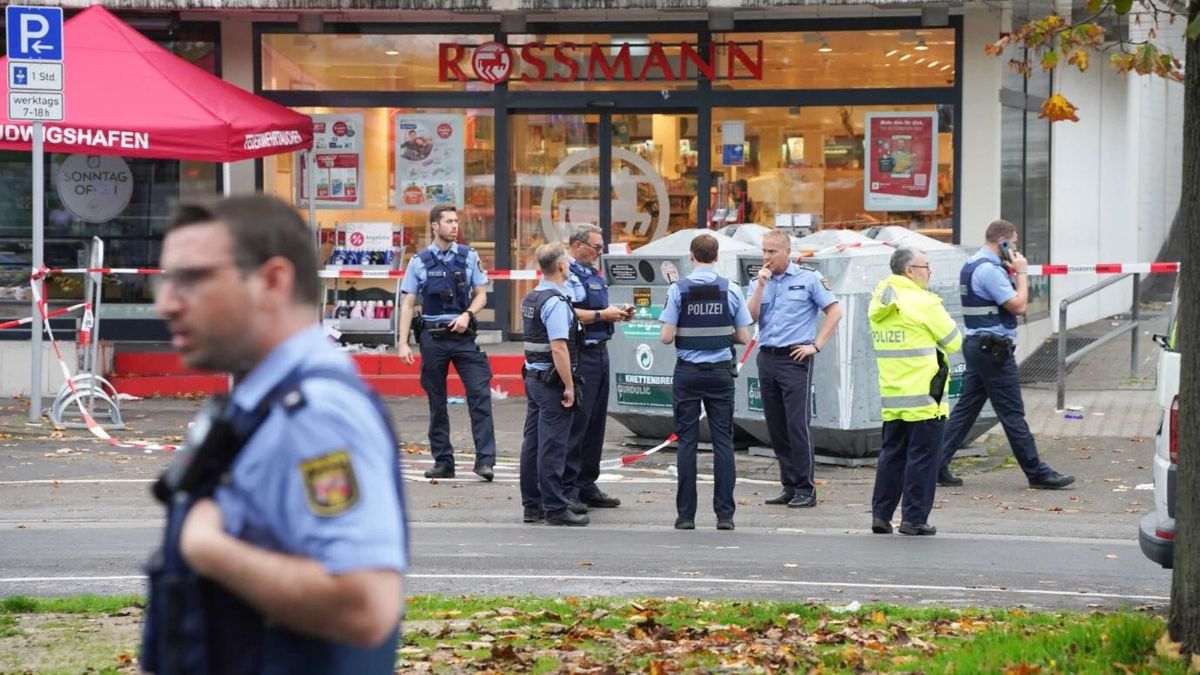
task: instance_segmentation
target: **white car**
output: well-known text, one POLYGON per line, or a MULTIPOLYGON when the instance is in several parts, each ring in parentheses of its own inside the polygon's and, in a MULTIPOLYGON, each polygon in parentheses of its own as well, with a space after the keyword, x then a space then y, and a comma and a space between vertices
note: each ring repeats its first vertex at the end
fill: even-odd
POLYGON ((1171 306, 1166 335, 1155 335, 1154 339, 1161 347, 1158 363, 1156 397, 1162 412, 1162 420, 1156 437, 1153 470, 1155 509, 1141 520, 1139 527, 1139 541, 1142 551, 1148 558, 1166 568, 1173 568, 1173 547, 1175 535, 1175 498, 1178 452, 1180 362, 1182 357, 1177 349, 1179 333, 1179 287, 1177 281, 1171 306))

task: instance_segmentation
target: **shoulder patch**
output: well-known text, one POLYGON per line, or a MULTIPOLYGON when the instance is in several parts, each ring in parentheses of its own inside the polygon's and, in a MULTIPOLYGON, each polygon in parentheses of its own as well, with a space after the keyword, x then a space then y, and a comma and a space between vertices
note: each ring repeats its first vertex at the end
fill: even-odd
POLYGON ((822 276, 820 280, 821 285, 828 291, 832 291, 830 280, 822 276))
POLYGON ((346 511, 356 504, 359 498, 359 489, 348 450, 337 450, 300 463, 300 468, 310 509, 319 516, 336 516, 346 511))

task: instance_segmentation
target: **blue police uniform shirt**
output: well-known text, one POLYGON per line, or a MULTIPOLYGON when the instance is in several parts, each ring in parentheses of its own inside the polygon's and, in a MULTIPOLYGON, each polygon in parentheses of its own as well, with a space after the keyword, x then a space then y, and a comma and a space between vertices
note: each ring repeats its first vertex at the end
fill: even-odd
MULTIPOLYGON (((550 299, 543 304, 540 313, 540 317, 547 330, 549 340, 568 340, 570 335, 570 328, 571 322, 574 318, 574 308, 565 300, 550 299)), ((533 290, 537 291, 551 289, 564 294, 569 298, 572 293, 564 286, 560 286, 543 278, 533 290)), ((545 371, 549 371, 553 363, 539 363, 533 364, 526 362, 526 369, 545 371)))
MULTIPOLYGON (((729 361, 732 355, 728 349, 700 350, 677 349, 677 358, 693 363, 720 363, 729 361)), ((750 326, 753 322, 737 284, 729 282, 727 293, 728 302, 733 311, 735 328, 750 326)), ((673 326, 677 325, 682 305, 681 294, 677 285, 673 284, 669 287, 666 303, 659 317, 660 322, 673 326)), ((718 275, 710 268, 699 268, 686 277, 690 280, 701 283, 711 283, 716 281, 718 275)))
MULTIPOLYGON (((993 301, 998 307, 1016 297, 1017 293, 1006 270, 1002 265, 1000 258, 987 248, 981 248, 969 258, 966 264, 985 258, 995 264, 982 265, 976 269, 971 279, 972 290, 978 295, 993 301)), ((984 332, 988 332, 1008 338, 1016 342, 1016 328, 1010 329, 998 324, 993 327, 970 329, 965 329, 965 335, 970 336, 984 332)))
MULTIPOLYGON (((566 287, 567 293, 573 302, 584 302, 587 298, 587 293, 582 282, 574 272, 569 272, 566 287)), ((595 345, 602 341, 594 339, 584 339, 584 344, 589 345, 595 345)), ((572 257, 568 256, 569 262, 572 263, 578 262, 572 257)))
MULTIPOLYGON (((784 274, 771 276, 764 290, 760 305, 758 342, 760 346, 778 348, 813 343, 819 327, 818 318, 822 311, 838 301, 836 295, 824 287, 822 275, 816 271, 790 262, 784 274)), ((752 297, 759 281, 756 275, 748 287, 747 298, 752 297)))
MULTIPOLYGON (((402 508, 395 482, 396 449, 371 400, 348 384, 326 378, 311 378, 300 384, 306 405, 292 413, 276 405, 233 462, 230 483, 220 486, 215 494, 227 532, 254 545, 274 551, 315 559, 332 575, 372 569, 404 571, 408 568, 402 508), (325 474, 335 487, 348 488, 351 502, 344 510, 332 511, 312 498, 313 478, 305 471, 317 464, 344 470, 325 474)), ((356 372, 349 357, 332 346, 318 325, 295 334, 274 350, 232 390, 230 404, 243 411, 253 410, 270 391, 296 368, 334 367, 356 372)))
MULTIPOLYGON (((404 277, 401 284, 401 293, 419 295, 427 279, 427 270, 419 255, 413 255, 409 260, 404 277)), ((477 252, 472 249, 467 253, 466 265, 467 282, 472 289, 488 285, 488 278, 486 273, 483 269, 477 252)), ((455 243, 444 252, 440 251, 435 244, 431 244, 427 250, 432 251, 437 258, 444 262, 449 263, 453 259, 455 251, 465 249, 461 244, 455 243)), ((435 323, 442 323, 454 320, 460 314, 446 314, 444 315, 425 315, 425 320, 435 323)))

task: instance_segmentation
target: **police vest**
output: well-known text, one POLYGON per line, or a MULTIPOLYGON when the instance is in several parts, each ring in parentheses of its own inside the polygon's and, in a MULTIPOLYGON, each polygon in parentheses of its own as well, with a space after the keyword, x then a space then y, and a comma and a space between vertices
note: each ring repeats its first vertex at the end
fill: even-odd
POLYGON ((547 302, 560 301, 564 303, 570 313, 569 330, 567 342, 570 357, 571 371, 575 371, 578 360, 578 344, 581 336, 580 325, 573 312, 569 298, 556 289, 543 289, 530 292, 523 300, 521 305, 524 339, 524 357, 528 364, 549 364, 553 367, 551 344, 547 328, 540 313, 547 302))
POLYGON ((675 282, 680 292, 680 310, 675 341, 677 349, 698 350, 711 350, 732 349, 735 335, 735 318, 727 294, 729 281, 718 276, 713 282, 698 282, 685 277, 675 282))
MULTIPOLYGON (((594 311, 606 309, 609 304, 609 297, 606 283, 600 274, 576 261, 571 261, 570 266, 571 272, 575 274, 585 290, 586 296, 583 301, 572 303, 575 308, 594 311)), ((611 322, 601 320, 584 325, 584 339, 600 342, 608 341, 614 335, 614 328, 611 322)))
POLYGON ((432 250, 426 249, 418 255, 425 269, 426 278, 421 290, 422 298, 422 313, 426 316, 454 315, 464 313, 470 305, 471 291, 468 281, 468 256, 471 249, 453 244, 453 254, 448 261, 442 258, 432 250))
MULTIPOLYGON (((211 418, 198 417, 194 427, 211 429, 204 439, 189 444, 155 486, 156 494, 168 504, 167 524, 162 545, 147 565, 150 593, 144 621, 140 660, 143 670, 164 675, 246 674, 303 672, 323 675, 392 672, 400 628, 376 648, 360 648, 298 633, 276 624, 268 625, 262 614, 222 587, 198 576, 188 568, 180 551, 179 538, 187 511, 198 499, 211 496, 236 457, 277 404, 291 415, 306 404, 300 389, 303 380, 319 378, 341 381, 369 398, 383 421, 394 448, 397 443, 388 409, 357 375, 337 368, 317 367, 306 370, 296 369, 281 381, 254 410, 231 416, 210 405, 211 418), (189 468, 202 462, 213 467, 194 486, 185 478, 188 490, 164 494, 170 481, 186 474, 189 468), (198 447, 213 441, 220 452, 202 455, 198 447)), ((398 504, 404 513, 403 479, 397 462, 393 462, 393 476, 398 504)), ((407 547, 407 518, 401 518, 407 547)))
POLYGON ((973 287, 972 278, 977 269, 986 264, 995 265, 997 263, 985 258, 981 258, 965 264, 960 273, 960 289, 964 323, 968 329, 981 329, 1001 327, 1008 329, 1015 329, 1017 324, 1016 316, 990 299, 976 293, 973 287))
POLYGON ((877 284, 867 309, 878 370, 883 420, 921 421, 947 416, 949 411, 949 363, 946 353, 960 350, 962 337, 954 321, 945 310, 939 296, 920 287, 906 277, 894 275, 877 284))

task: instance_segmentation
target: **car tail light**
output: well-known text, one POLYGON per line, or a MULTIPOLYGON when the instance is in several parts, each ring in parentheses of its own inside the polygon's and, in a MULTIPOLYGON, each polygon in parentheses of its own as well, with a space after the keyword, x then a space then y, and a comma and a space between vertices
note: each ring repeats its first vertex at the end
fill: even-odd
POLYGON ((1172 464, 1178 464, 1178 457, 1179 413, 1179 398, 1177 394, 1173 398, 1170 409, 1169 424, 1170 424, 1169 437, 1169 457, 1172 464))
POLYGON ((1174 540, 1175 536, 1175 532, 1157 529, 1155 531, 1155 536, 1160 539, 1167 540, 1174 540))

